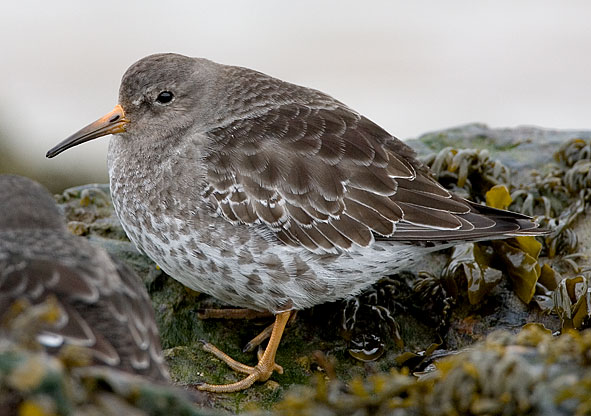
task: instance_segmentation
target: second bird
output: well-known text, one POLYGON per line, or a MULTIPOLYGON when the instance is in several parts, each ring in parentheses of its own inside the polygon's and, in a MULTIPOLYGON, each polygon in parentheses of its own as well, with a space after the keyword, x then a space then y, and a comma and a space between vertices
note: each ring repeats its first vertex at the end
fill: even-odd
POLYGON ((164 360, 154 314, 149 296, 138 276, 122 263, 80 237, 72 235, 66 228, 64 218, 48 191, 32 180, 14 175, 0 175, 0 316, 3 324, 19 309, 16 305, 39 305, 53 298, 58 311, 56 320, 47 322, 36 320, 26 327, 50 353, 58 353, 68 346, 76 346, 84 349, 89 357, 88 365, 107 367, 145 376, 157 382, 169 382, 168 370, 164 360))

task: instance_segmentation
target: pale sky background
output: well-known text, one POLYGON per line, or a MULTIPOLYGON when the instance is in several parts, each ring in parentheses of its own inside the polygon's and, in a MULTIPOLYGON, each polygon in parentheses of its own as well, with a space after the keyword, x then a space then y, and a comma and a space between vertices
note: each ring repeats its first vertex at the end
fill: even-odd
POLYGON ((119 81, 126 68, 142 56, 158 52, 175 52, 204 57, 223 63, 250 67, 280 78, 327 92, 386 128, 399 138, 412 138, 426 132, 472 122, 483 122, 497 128, 528 124, 551 128, 591 129, 591 2, 586 0, 548 1, 476 1, 472 0, 422 1, 166 1, 104 1, 100 2, 21 0, 1 2, 0 12, 0 170, 29 174, 57 191, 68 185, 107 181, 106 162, 107 137, 72 149, 52 160, 45 159, 44 152, 70 134, 111 110, 116 103, 119 81))

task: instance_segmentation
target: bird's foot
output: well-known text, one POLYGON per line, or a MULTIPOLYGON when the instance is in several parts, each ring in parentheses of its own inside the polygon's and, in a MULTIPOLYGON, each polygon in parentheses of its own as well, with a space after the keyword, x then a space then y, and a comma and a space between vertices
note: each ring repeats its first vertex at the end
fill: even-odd
POLYGON ((225 393, 239 391, 248 388, 257 381, 263 382, 269 379, 274 371, 278 371, 279 375, 283 373, 283 368, 279 365, 275 363, 274 359, 267 359, 263 360, 264 353, 260 349, 258 355, 259 361, 256 366, 249 366, 235 360, 210 343, 205 343, 203 349, 211 353, 224 362, 235 371, 241 373, 249 375, 238 382, 229 384, 215 385, 206 383, 198 384, 196 389, 219 393, 225 393))
POLYGON ((259 351, 258 357, 259 361, 257 365, 253 367, 240 363, 229 356, 210 343, 205 343, 203 348, 227 364, 233 370, 247 375, 247 377, 238 382, 224 385, 216 385, 205 383, 196 385, 197 389, 211 392, 222 393, 234 392, 248 388, 257 381, 267 381, 276 370, 281 375, 283 372, 283 368, 275 363, 275 357, 277 350, 283 331, 291 313, 289 312, 283 312, 277 315, 267 347, 264 352, 259 351))

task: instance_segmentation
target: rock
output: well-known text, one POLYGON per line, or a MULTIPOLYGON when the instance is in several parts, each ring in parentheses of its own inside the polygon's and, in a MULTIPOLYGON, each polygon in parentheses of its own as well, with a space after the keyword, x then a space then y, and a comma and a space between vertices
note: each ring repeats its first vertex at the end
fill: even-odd
POLYGON ((492 129, 484 124, 474 123, 443 130, 427 133, 416 139, 405 142, 422 155, 437 152, 447 147, 458 149, 487 149, 493 159, 498 159, 509 168, 516 172, 526 169, 539 168, 552 161, 553 155, 561 145, 573 139, 591 140, 591 131, 543 129, 531 126, 522 126, 514 128, 502 128, 492 129))
POLYGON ((395 415, 399 416, 422 415, 430 416, 449 415, 543 415, 564 416, 589 413, 590 397, 591 364, 587 357, 591 342, 591 331, 569 332, 555 338, 549 331, 538 325, 528 325, 515 335, 505 331, 496 331, 470 349, 439 360, 435 371, 417 378, 399 370, 370 375, 366 378, 355 378, 346 385, 339 380, 327 381, 320 377, 315 378, 311 386, 298 386, 291 389, 276 407, 276 415, 302 415, 378 416, 395 415))
MULTIPOLYGON (((492 253, 493 266, 501 271, 497 281, 484 290, 476 304, 471 304, 467 294, 468 283, 464 275, 443 273, 452 251, 430 255, 418 269, 384 279, 365 293, 351 300, 323 305, 300 312, 294 324, 286 330, 276 360, 286 371, 271 378, 279 386, 259 383, 244 392, 211 396, 212 405, 235 413, 256 403, 265 410, 279 400, 291 386, 315 383, 328 374, 334 374, 341 384, 335 389, 346 391, 345 383, 373 383, 366 377, 388 377, 385 372, 398 367, 389 383, 394 383, 390 396, 396 403, 405 401, 400 392, 420 388, 415 378, 399 369, 405 366, 418 374, 430 368, 433 360, 456 352, 485 339, 492 331, 503 330, 515 333, 529 322, 542 323, 552 331, 559 331, 568 319, 549 312, 569 302, 572 314, 587 317, 581 291, 558 298, 558 284, 553 288, 536 283, 534 300, 527 305, 517 296, 515 281, 492 253), (381 357, 374 361, 361 362, 352 357, 373 359, 373 353, 381 357)), ((539 215, 550 214, 542 221, 552 227, 562 227, 563 232, 544 241, 540 262, 553 267, 555 279, 575 278, 587 264, 578 254, 587 254, 591 237, 585 207, 590 195, 585 186, 586 170, 572 174, 574 163, 553 159, 557 151, 577 155, 564 147, 577 141, 591 143, 591 131, 557 131, 526 127, 511 129, 491 129, 479 123, 427 134, 409 142, 419 152, 424 161, 434 167, 441 183, 478 201, 484 201, 486 190, 499 183, 507 183, 514 198, 512 208, 539 215), (570 183, 564 181, 570 171, 570 183), (575 244, 578 237, 584 244, 575 244)), ((244 354, 241 348, 271 321, 263 319, 245 322, 197 319, 198 309, 224 306, 211 297, 187 289, 166 275, 128 241, 112 210, 108 186, 95 184, 68 189, 56 198, 64 210, 74 233, 84 235, 133 267, 141 276, 151 295, 172 375, 178 384, 186 386, 203 381, 222 383, 237 381, 239 377, 224 364, 202 350, 200 340, 205 338, 241 362, 256 364, 256 353, 244 354)), ((498 402, 483 400, 476 403, 465 397, 473 411, 496 413, 498 402)), ((547 407, 529 407, 546 415, 547 407)), ((579 327, 585 327, 587 320, 579 319, 579 327)), ((515 360, 526 360, 526 356, 517 354, 515 360)), ((460 388, 448 394, 462 395, 460 388)), ((448 382, 439 375, 435 382, 448 382)), ((537 398, 530 392, 528 403, 537 398)), ((583 287, 576 281, 572 288, 583 287)), ((439 391, 435 386, 430 394, 439 391)))

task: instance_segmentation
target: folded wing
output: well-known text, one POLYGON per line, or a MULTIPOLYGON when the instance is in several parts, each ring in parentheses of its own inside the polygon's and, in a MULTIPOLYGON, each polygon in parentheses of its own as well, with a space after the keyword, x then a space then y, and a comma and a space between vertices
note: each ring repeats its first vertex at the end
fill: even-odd
POLYGON ((209 185, 206 194, 218 208, 218 213, 231 222, 252 225, 264 225, 273 231, 280 240, 289 245, 302 246, 316 253, 332 253, 350 249, 352 245, 367 246, 377 240, 467 240, 522 233, 537 226, 526 216, 480 206, 453 195, 431 178, 427 168, 416 159, 413 150, 369 120, 333 100, 323 108, 293 103, 278 106, 233 122, 209 132, 211 144, 205 159, 209 185))

